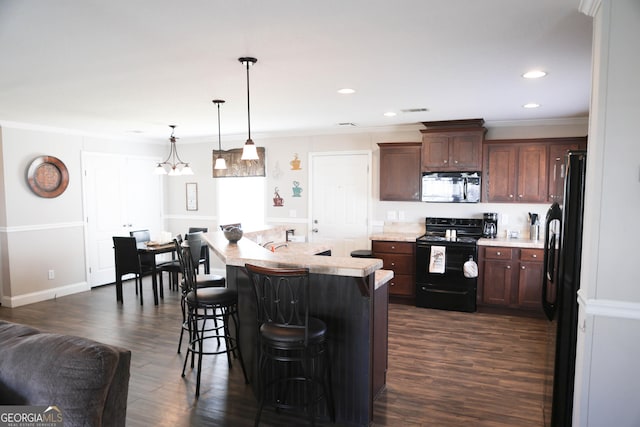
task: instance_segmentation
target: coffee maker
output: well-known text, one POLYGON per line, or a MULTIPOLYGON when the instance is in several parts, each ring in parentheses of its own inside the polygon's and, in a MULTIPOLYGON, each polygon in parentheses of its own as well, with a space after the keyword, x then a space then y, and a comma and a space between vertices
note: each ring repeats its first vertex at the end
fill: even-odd
POLYGON ((496 238, 497 234, 498 222, 498 213, 483 213, 483 237, 488 238, 496 238))

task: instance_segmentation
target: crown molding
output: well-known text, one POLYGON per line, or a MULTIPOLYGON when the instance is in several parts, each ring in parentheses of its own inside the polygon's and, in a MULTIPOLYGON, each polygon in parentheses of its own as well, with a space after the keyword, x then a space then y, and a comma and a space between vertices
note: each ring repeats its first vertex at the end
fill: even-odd
POLYGON ((578 8, 580 12, 590 17, 594 17, 600 7, 602 0, 580 0, 579 8, 578 8))

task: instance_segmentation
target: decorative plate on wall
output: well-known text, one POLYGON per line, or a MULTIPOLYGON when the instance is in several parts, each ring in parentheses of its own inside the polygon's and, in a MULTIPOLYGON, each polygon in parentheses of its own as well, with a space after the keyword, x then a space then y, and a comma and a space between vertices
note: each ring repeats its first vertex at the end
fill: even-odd
POLYGON ((69 179, 68 171, 64 163, 57 158, 52 156, 41 156, 34 159, 28 168, 27 177, 29 185, 34 193, 41 197, 50 198, 57 197, 65 191, 68 185, 69 179))

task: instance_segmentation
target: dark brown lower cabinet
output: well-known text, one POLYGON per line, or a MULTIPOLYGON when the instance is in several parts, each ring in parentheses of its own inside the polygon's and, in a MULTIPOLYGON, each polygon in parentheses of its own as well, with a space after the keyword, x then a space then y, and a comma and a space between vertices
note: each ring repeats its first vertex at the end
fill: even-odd
POLYGON ((478 287, 478 305, 523 310, 542 313, 541 298, 543 266, 543 259, 544 253, 543 249, 530 248, 481 246, 479 250, 480 272, 478 287))
POLYGON ((383 263, 383 269, 392 270, 394 274, 393 278, 389 283, 389 295, 393 302, 404 302, 410 304, 415 303, 415 242, 381 241, 372 241, 372 250, 374 258, 382 259, 383 263))

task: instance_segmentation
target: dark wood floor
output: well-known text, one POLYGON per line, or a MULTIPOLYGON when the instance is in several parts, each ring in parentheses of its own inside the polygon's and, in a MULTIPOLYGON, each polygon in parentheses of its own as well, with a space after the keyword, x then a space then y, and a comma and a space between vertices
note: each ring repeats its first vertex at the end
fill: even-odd
MULTIPOLYGON (((543 425, 542 404, 543 387, 546 380, 547 322, 541 319, 481 313, 459 313, 392 304, 390 308, 389 343, 389 366, 386 389, 376 401, 374 412, 374 426, 434 426, 539 427, 543 425)), ((133 282, 124 283, 124 304, 116 304, 114 286, 105 286, 83 293, 12 309, 0 306, 0 319, 28 324, 46 331, 78 335, 132 349, 132 361, 126 426, 251 426, 257 405, 249 387, 245 386, 239 365, 229 370, 224 356, 205 358, 200 399, 194 399, 195 373, 188 371, 184 380, 180 375, 184 356, 176 353, 181 319, 178 292, 167 291, 159 306, 152 305, 149 279, 145 279, 145 305, 141 308, 135 296, 133 282)), ((305 425, 302 421, 266 409, 263 416, 264 426, 305 425)))

